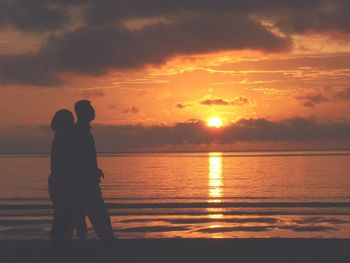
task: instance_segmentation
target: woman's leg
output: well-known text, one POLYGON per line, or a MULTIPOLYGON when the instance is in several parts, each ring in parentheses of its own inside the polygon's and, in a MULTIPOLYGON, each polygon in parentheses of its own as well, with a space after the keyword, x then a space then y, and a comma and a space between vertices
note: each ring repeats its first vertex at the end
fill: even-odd
POLYGON ((50 176, 48 182, 49 195, 51 200, 52 200, 54 212, 50 236, 55 246, 65 246, 69 245, 69 242, 72 238, 73 233, 72 214, 71 203, 69 199, 66 195, 61 182, 56 179, 52 176, 50 176))
POLYGON ((68 203, 63 202, 55 202, 53 203, 54 207, 54 213, 50 236, 55 246, 64 247, 68 245, 72 237, 72 217, 71 210, 68 203))
POLYGON ((82 247, 84 247, 87 236, 87 227, 85 219, 84 196, 85 198, 83 191, 80 184, 76 184, 75 188, 75 192, 74 190, 72 196, 72 200, 73 206, 72 204, 73 224, 74 228, 81 242, 82 247))

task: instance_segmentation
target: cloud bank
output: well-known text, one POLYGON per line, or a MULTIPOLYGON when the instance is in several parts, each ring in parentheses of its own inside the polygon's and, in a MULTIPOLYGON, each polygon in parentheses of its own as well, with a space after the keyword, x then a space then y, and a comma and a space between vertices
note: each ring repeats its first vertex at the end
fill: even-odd
MULTIPOLYGON (((346 121, 336 121, 320 122, 312 118, 297 118, 286 119, 278 121, 271 121, 263 118, 257 119, 243 119, 225 126, 219 129, 215 128, 208 128, 205 122, 198 120, 191 120, 170 125, 156 125, 152 126, 134 125, 95 125, 93 129, 97 145, 97 149, 101 152, 113 152, 134 151, 158 149, 170 146, 176 146, 178 150, 184 149, 189 146, 194 150, 199 146, 204 145, 208 146, 213 145, 230 145, 241 142, 256 143, 262 142, 267 143, 281 142, 298 143, 303 142, 306 146, 308 142, 327 141, 331 141, 345 144, 350 142, 350 122, 346 121)), ((1 153, 19 153, 48 152, 49 150, 52 134, 48 127, 30 127, 22 126, 10 129, 4 129, 0 131, 0 145, 1 153)))

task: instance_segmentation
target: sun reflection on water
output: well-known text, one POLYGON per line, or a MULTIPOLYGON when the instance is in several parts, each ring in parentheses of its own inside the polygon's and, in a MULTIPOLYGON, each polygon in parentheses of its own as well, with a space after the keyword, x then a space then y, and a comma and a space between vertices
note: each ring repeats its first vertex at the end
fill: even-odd
MULTIPOLYGON (((223 191, 222 168, 222 153, 216 152, 212 152, 208 154, 209 158, 209 162, 208 185, 208 202, 213 203, 218 203, 223 201, 221 199, 224 195, 223 191)), ((208 217, 214 220, 217 219, 221 219, 224 217, 223 212, 223 208, 207 207, 208 217)), ((211 228, 219 228, 222 226, 216 222, 214 222, 207 227, 211 228)), ((220 233, 213 233, 211 237, 214 238, 221 238, 224 236, 220 233)))
POLYGON ((222 153, 216 152, 213 152, 209 153, 209 173, 208 188, 209 202, 221 202, 221 197, 223 197, 223 190, 222 169, 222 153))

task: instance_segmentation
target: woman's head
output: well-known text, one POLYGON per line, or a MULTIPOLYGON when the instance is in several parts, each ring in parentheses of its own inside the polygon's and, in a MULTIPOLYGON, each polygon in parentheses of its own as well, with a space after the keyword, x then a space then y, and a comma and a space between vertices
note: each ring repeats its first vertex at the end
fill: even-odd
POLYGON ((70 129, 74 124, 74 119, 73 115, 69 110, 63 109, 56 112, 51 122, 51 129, 56 132, 61 132, 65 130, 70 129))

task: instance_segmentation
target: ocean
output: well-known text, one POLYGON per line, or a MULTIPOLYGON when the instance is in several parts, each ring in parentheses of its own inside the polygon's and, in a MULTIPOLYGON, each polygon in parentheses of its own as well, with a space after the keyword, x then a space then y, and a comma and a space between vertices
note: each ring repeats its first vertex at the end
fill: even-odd
MULTIPOLYGON (((124 154, 99 154, 99 163, 105 174, 105 178, 101 184, 104 198, 109 210, 116 235, 120 238, 268 238, 277 237, 288 238, 293 237, 350 238, 350 151, 299 151, 273 152, 150 153, 124 154)), ((49 155, 0 155, 1 174, 0 195, 0 239, 48 239, 52 214, 51 204, 48 198, 47 183, 49 172, 49 155)), ((89 234, 91 238, 96 237, 89 223, 89 234)))

